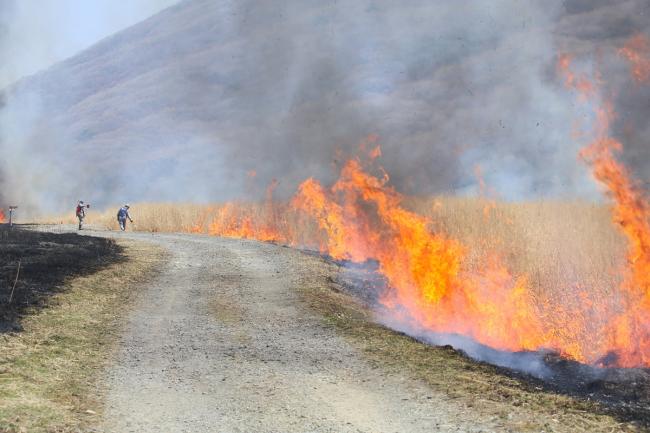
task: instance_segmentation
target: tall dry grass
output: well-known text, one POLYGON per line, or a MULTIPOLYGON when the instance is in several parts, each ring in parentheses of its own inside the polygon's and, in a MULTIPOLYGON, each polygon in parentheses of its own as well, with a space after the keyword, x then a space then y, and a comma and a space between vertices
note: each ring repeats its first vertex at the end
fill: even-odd
POLYGON ((589 301, 575 296, 588 286, 591 297, 608 296, 618 285, 626 249, 625 240, 613 224, 609 207, 605 205, 579 201, 542 201, 509 203, 473 198, 440 197, 409 199, 406 205, 418 213, 431 217, 435 229, 463 242, 469 250, 469 266, 483 262, 486 255, 497 253, 511 272, 517 275, 526 275, 531 286, 539 291, 547 292, 551 287, 567 303, 589 301))
MULTIPOLYGON (((477 198, 439 197, 412 197, 405 200, 405 207, 431 219, 433 230, 442 232, 462 242, 467 250, 466 267, 471 268, 485 262, 485 255, 497 254, 514 274, 527 276, 530 285, 537 288, 568 288, 567 296, 574 296, 582 286, 587 286, 601 296, 610 294, 610 289, 616 286, 625 247, 624 239, 612 223, 609 208, 604 205, 578 201, 544 201, 509 203, 477 198)), ((233 220, 249 218, 269 227, 279 227, 281 232, 289 232, 298 245, 314 247, 324 238, 313 221, 302 220, 287 211, 285 204, 252 203, 203 205, 186 203, 135 203, 130 211, 135 224, 129 226, 129 230, 156 232, 224 233, 233 220)), ((103 211, 89 209, 86 220, 87 225, 117 231, 116 213, 119 205, 103 211)), ((72 213, 64 218, 50 218, 48 222, 77 223, 72 213)), ((261 230, 249 236, 269 240, 261 230)))

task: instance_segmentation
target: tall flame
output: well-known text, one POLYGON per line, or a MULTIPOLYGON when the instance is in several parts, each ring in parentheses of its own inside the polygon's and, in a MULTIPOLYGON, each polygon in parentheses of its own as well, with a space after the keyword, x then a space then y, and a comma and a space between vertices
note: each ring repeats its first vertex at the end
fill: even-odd
MULTIPOLYGON (((596 105, 595 114, 594 140, 580 152, 580 156, 592 169, 594 177, 603 186, 606 195, 613 201, 613 221, 623 232, 628 242, 627 266, 620 289, 625 299, 626 309, 613 319, 608 329, 609 344, 616 355, 621 358, 617 362, 621 366, 650 365, 650 206, 642 191, 634 181, 626 167, 616 158, 616 154, 623 150, 623 144, 610 136, 610 125, 615 116, 612 104, 598 100, 598 95, 594 93, 587 94, 567 78, 566 85, 578 91, 583 100, 596 105)), ((647 39, 636 37, 621 50, 631 56, 633 47, 643 43, 647 44, 647 39)), ((570 62, 563 62, 561 57, 560 68, 569 78, 572 74, 570 62)), ((632 73, 637 80, 643 77, 636 68, 632 73)))
POLYGON ((394 318, 420 330, 463 335, 496 349, 512 351, 550 349, 581 362, 628 367, 650 365, 650 244, 649 205, 627 170, 615 157, 622 148, 621 143, 610 136, 609 130, 614 113, 610 104, 600 102, 600 80, 572 71, 572 56, 561 55, 557 66, 564 76, 566 86, 576 91, 581 102, 597 106, 592 142, 581 151, 580 156, 592 169, 595 177, 613 203, 613 220, 628 239, 629 249, 620 287, 613 287, 608 298, 589 293, 581 284, 565 287, 577 298, 574 303, 534 290, 528 281, 528 276, 513 274, 496 251, 477 257, 471 247, 435 229, 432 219, 409 210, 403 204, 404 197, 390 185, 389 176, 377 163, 382 153, 373 135, 361 144, 361 157, 349 159, 343 166, 337 181, 328 187, 313 178, 305 180, 289 203, 279 203, 273 200, 274 181, 268 190, 264 206, 240 203, 229 203, 219 209, 211 222, 199 221, 195 227, 208 226, 208 232, 215 235, 256 239, 316 249, 336 259, 358 262, 375 261, 388 284, 380 299, 386 313, 394 318), (301 230, 302 225, 311 225, 315 230, 301 230))
POLYGON ((482 343, 505 350, 535 349, 545 345, 544 335, 524 278, 514 278, 496 256, 490 258, 481 272, 472 275, 462 268, 469 249, 458 241, 430 230, 431 220, 406 209, 401 205, 402 197, 395 189, 387 185, 388 176, 374 177, 367 172, 359 159, 352 159, 346 163, 337 182, 331 188, 325 188, 315 180, 309 179, 302 184, 292 204, 297 209, 317 220, 320 228, 326 232, 327 244, 320 248, 335 258, 359 261, 376 260, 391 289, 383 294, 381 301, 388 310, 417 326, 437 332, 457 333, 469 336, 482 343))

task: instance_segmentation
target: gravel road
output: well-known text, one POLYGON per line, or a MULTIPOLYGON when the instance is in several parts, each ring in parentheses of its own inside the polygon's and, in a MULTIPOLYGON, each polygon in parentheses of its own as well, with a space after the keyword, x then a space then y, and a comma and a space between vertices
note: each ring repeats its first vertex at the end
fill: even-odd
POLYGON ((107 394, 104 422, 98 431, 113 432, 390 432, 493 431, 494 424, 479 419, 464 406, 412 379, 387 374, 367 363, 362 356, 301 301, 295 289, 307 278, 326 278, 325 267, 318 259, 287 248, 250 241, 187 235, 155 235, 103 232, 109 236, 146 240, 164 246, 170 253, 168 266, 148 286, 130 315, 115 362, 106 373, 107 394))

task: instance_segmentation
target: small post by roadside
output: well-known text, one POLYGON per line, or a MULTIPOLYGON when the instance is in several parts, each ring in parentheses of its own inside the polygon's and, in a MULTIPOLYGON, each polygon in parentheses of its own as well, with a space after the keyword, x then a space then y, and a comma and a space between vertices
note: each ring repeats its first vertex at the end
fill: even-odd
POLYGON ((15 206, 9 206, 9 226, 12 227, 13 225, 13 212, 19 207, 14 205, 15 206))

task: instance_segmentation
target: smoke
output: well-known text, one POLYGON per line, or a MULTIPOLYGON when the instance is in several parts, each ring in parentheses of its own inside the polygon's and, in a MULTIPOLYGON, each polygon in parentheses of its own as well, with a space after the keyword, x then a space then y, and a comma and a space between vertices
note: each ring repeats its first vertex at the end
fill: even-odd
MULTIPOLYGON (((636 31, 649 31, 645 1, 631 0, 612 6, 607 3, 578 0, 529 3, 515 0, 492 2, 432 2, 421 0, 400 4, 386 0, 324 2, 306 1, 271 2, 187 0, 105 40, 78 54, 8 88, 0 118, 1 172, 5 199, 46 211, 66 209, 81 198, 98 205, 135 200, 212 201, 227 200, 261 192, 274 177, 280 180, 279 195, 290 195, 299 181, 312 176, 329 183, 334 176, 333 163, 355 153, 357 144, 371 132, 380 135, 386 169, 396 187, 408 194, 472 193, 477 190, 472 168, 480 163, 486 182, 508 199, 564 196, 598 197, 593 182, 576 156, 580 144, 571 138, 574 102, 554 73, 558 50, 598 59, 622 111, 615 133, 625 135, 626 157, 640 174, 647 168, 648 91, 630 85, 625 63, 615 55, 615 48, 636 31), (248 171, 257 171, 252 192, 248 171)), ((33 32, 35 24, 23 26, 25 34, 33 32)))
POLYGON ((67 147, 71 139, 60 123, 51 121, 59 107, 45 104, 47 86, 68 86, 76 79, 74 73, 57 74, 37 73, 52 64, 71 56, 121 28, 135 23, 178 0, 141 0, 120 4, 106 0, 87 2, 76 0, 7 0, 0 3, 0 55, 3 60, 0 71, 0 96, 0 145, 3 157, 0 167, 0 206, 9 202, 21 205, 21 213, 63 208, 62 202, 68 205, 75 192, 68 190, 70 185, 74 189, 91 163, 81 155, 70 153, 67 147), (9 87, 23 76, 29 76, 16 85, 9 87))
POLYGON ((35 73, 84 49, 101 39, 127 26, 134 24, 161 9, 177 2, 179 0, 139 0, 131 1, 126 4, 118 4, 109 0, 95 0, 91 2, 79 0, 4 0, 0 5, 0 53, 3 60, 0 70, 0 88, 4 88, 21 77, 35 73))
POLYGON ((464 353, 473 359, 502 367, 529 374, 540 379, 549 379, 554 374, 543 359, 548 353, 543 351, 531 352, 526 351, 516 352, 500 351, 478 343, 470 338, 457 334, 442 334, 429 331, 395 318, 390 315, 380 314, 377 318, 378 322, 390 328, 406 334, 426 344, 437 346, 443 346, 448 345, 464 353))

